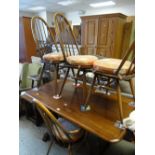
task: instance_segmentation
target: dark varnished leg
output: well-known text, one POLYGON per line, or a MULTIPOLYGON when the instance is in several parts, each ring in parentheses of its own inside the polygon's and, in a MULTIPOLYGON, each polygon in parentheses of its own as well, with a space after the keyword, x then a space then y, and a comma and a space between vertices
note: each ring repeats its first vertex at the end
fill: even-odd
POLYGON ((55 94, 54 92, 55 96, 54 94, 53 98, 57 99, 57 96, 59 99, 58 93, 57 95, 58 91, 58 85, 57 81, 58 75, 58 64, 54 64, 54 88, 55 94))
POLYGON ((39 79, 37 83, 37 88, 39 88, 41 84, 41 82, 45 68, 46 64, 44 61, 43 67, 40 74, 39 79))
POLYGON ((133 96, 134 101, 130 102, 129 101, 129 105, 135 107, 135 92, 132 79, 129 80, 129 81, 131 92, 133 96))
MULTIPOLYGON (((80 83, 78 83, 78 77, 79 77, 79 74, 81 70, 81 67, 79 65, 78 70, 76 75, 76 77, 74 76, 75 79, 75 84, 72 84, 75 85, 75 87, 79 87, 80 86, 80 83)), ((72 69, 73 69, 73 68, 72 69)), ((74 74, 75 75, 75 74, 74 74)))
POLYGON ((52 140, 50 144, 46 155, 49 155, 50 150, 53 144, 53 142, 52 140))
POLYGON ((86 74, 84 70, 83 75, 83 96, 84 104, 86 99, 87 94, 87 90, 86 81, 86 74))
POLYGON ((81 106, 81 111, 86 111, 90 110, 90 106, 88 106, 89 99, 92 92, 92 90, 94 86, 97 76, 95 73, 93 80, 93 81, 90 88, 86 99, 84 104, 82 105, 81 106))
POLYGON ((68 147, 68 155, 72 155, 71 144, 69 144, 68 147))
POLYGON ((119 83, 119 80, 117 80, 117 89, 116 87, 117 91, 117 97, 119 110, 120 120, 122 124, 123 122, 123 113, 122 102, 121 91, 119 83))
POLYGON ((48 142, 46 141, 50 140, 50 136, 48 132, 47 132, 45 133, 44 134, 42 139, 44 142, 48 142))
POLYGON ((56 99, 60 99, 61 97, 62 92, 67 79, 70 69, 70 67, 68 67, 66 74, 64 79, 59 93, 57 97, 58 98, 53 98, 56 99))
POLYGON ((132 79, 129 80, 131 91, 132 94, 134 99, 135 99, 135 93, 133 83, 132 79))

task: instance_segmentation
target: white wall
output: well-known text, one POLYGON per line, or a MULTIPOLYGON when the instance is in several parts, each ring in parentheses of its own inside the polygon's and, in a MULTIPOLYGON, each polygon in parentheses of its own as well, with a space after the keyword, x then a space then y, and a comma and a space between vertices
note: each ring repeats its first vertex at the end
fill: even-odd
POLYGON ((128 16, 134 16, 135 14, 135 5, 129 5, 127 6, 119 7, 115 8, 117 7, 106 8, 108 9, 103 8, 105 9, 88 10, 83 14, 79 14, 81 13, 77 11, 75 12, 69 12, 65 14, 67 18, 71 21, 72 21, 72 24, 75 25, 80 25, 81 21, 81 20, 80 16, 95 15, 103 14, 112 13, 122 13, 128 16))
POLYGON ((47 21, 47 15, 46 11, 42 11, 38 13, 35 14, 41 17, 46 21, 47 21))
MULTIPOLYGON (((69 12, 65 14, 68 20, 72 22, 72 25, 80 25, 81 21, 81 20, 80 16, 95 15, 111 13, 122 13, 128 16, 134 16, 135 14, 135 5, 130 5, 126 6, 118 7, 113 7, 109 8, 88 10, 83 14, 80 14, 82 13, 78 11, 70 12, 69 12)), ((39 13, 35 13, 23 12, 21 11, 19 12, 20 16, 27 16, 31 17, 35 15, 41 16, 46 21, 50 25, 48 26, 52 26, 53 18, 54 13, 49 12, 47 11, 43 11, 39 13)))
POLYGON ((23 16, 29 17, 38 16, 42 17, 49 25, 51 28, 53 21, 53 15, 55 14, 47 11, 42 11, 38 13, 34 13, 30 12, 19 11, 19 15, 20 17, 23 16))
POLYGON ((47 22, 50 27, 55 25, 53 25, 54 23, 54 17, 53 19, 54 13, 48 12, 47 13, 47 22))
POLYGON ((35 15, 34 13, 29 12, 19 11, 19 16, 21 17, 22 16, 31 17, 35 15))
POLYGON ((65 14, 65 16, 66 16, 68 20, 72 22, 72 25, 80 25, 81 21, 80 15, 81 16, 78 11, 74 12, 70 12, 65 14))

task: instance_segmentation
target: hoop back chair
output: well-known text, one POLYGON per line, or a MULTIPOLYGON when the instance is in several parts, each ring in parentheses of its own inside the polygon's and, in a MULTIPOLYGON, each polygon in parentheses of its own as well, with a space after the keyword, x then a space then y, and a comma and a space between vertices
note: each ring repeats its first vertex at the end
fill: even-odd
POLYGON ((118 59, 108 58, 102 59, 95 61, 93 66, 94 72, 94 77, 86 99, 85 105, 85 109, 87 105, 88 106, 89 99, 93 89, 96 83, 96 79, 97 81, 97 85, 100 85, 100 80, 103 76, 108 78, 108 82, 102 87, 107 90, 109 89, 116 90, 118 103, 120 120, 122 124, 123 119, 123 115, 122 102, 120 84, 120 80, 124 80, 129 81, 132 95, 133 95, 133 98, 135 98, 135 94, 133 85, 132 81, 132 77, 133 79, 135 75, 135 42, 133 42, 127 51, 123 59, 118 59), (112 83, 115 83, 115 87, 113 87, 112 83))
MULTIPOLYGON (((59 117, 58 120, 52 113, 52 112, 47 109, 39 100, 35 99, 34 101, 36 104, 37 109, 39 112, 44 121, 45 124, 48 129, 51 136, 60 144, 64 146, 68 145, 68 151, 69 155, 71 155, 72 154, 71 147, 72 144, 75 143, 81 139, 84 134, 84 130, 83 130, 79 127, 72 123, 68 121, 63 118, 59 117)), ((53 143, 53 141, 52 141, 49 147, 47 154, 48 154, 53 143)))
POLYGON ((38 86, 40 86, 40 82, 41 80, 47 64, 49 63, 53 65, 54 65, 54 71, 55 89, 55 93, 54 97, 57 97, 57 81, 59 68, 59 64, 63 62, 64 60, 64 58, 61 51, 59 49, 55 40, 54 35, 51 30, 47 23, 46 24, 45 20, 38 16, 34 16, 31 21, 31 26, 33 37, 35 41, 38 55, 39 55, 44 63, 41 75, 40 76, 40 80, 38 84, 38 86))
POLYGON ((64 15, 60 13, 56 13, 54 17, 55 23, 56 31, 60 44, 64 57, 66 63, 68 68, 66 74, 59 94, 60 97, 65 83, 67 79, 69 72, 70 68, 72 70, 74 78, 75 78, 75 85, 77 85, 77 81, 78 79, 82 79, 83 83, 83 87, 86 87, 86 72, 90 71, 92 69, 93 65, 93 62, 98 59, 97 58, 96 56, 88 55, 80 55, 80 51, 75 38, 71 25, 64 15), (74 69, 77 69, 77 72, 75 76, 74 69), (80 76, 80 72, 81 70, 82 74, 80 76))

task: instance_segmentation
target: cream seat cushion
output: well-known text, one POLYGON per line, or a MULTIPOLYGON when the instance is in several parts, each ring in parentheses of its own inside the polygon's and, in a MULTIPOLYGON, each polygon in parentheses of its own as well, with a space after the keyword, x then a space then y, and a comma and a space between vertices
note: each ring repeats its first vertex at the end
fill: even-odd
POLYGON ((61 53, 47 53, 49 54, 45 54, 43 57, 44 60, 50 62, 59 62, 64 60, 63 54, 61 53))
MULTIPOLYGON (((93 67, 96 71, 107 73, 114 74, 118 68, 120 64, 122 61, 122 59, 104 58, 106 59, 101 59, 94 62, 93 67)), ((131 63, 130 61, 126 61, 122 67, 119 73, 122 74, 126 74, 131 64, 131 63)))
POLYGON ((67 62, 72 65, 75 65, 83 67, 92 66, 93 66, 94 60, 95 62, 98 58, 96 56, 88 55, 78 55, 74 56, 68 56, 67 58, 67 62))

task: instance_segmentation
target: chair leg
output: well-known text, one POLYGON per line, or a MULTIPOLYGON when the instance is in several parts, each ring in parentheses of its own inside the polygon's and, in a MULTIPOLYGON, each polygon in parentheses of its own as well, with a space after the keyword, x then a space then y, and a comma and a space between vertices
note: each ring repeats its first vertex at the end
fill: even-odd
POLYGON ((123 123, 123 114, 122 101, 121 92, 119 80, 117 82, 117 96, 119 109, 120 119, 121 123, 123 123))
POLYGON ((34 80, 32 80, 31 88, 34 88, 34 80))
POLYGON ((55 141, 51 141, 51 143, 50 144, 47 152, 46 155, 48 155, 52 146, 54 142, 55 141))
POLYGON ((40 87, 43 74, 43 73, 45 69, 46 63, 44 61, 43 67, 40 74, 39 79, 37 83, 37 87, 40 87))
POLYGON ((73 76, 74 77, 75 77, 75 73, 73 68, 71 68, 71 69, 73 76))
POLYGON ((60 90, 59 95, 59 97, 61 97, 62 91, 64 87, 64 85, 67 79, 70 69, 70 67, 68 67, 65 77, 63 81, 63 83, 60 90))
POLYGON ((57 64, 54 64, 54 88, 55 86, 54 90, 55 94, 53 97, 55 98, 57 96, 58 88, 57 77, 58 79, 58 68, 57 64))
POLYGON ((51 139, 49 133, 47 132, 45 133, 44 134, 42 140, 42 141, 46 142, 51 139))
POLYGON ((132 94, 134 99, 135 99, 135 93, 133 83, 132 79, 129 80, 129 81, 132 94))
POLYGON ((86 74, 84 70, 83 75, 83 98, 84 104, 86 99, 87 93, 86 80, 86 74))
POLYGON ((73 155, 72 152, 71 148, 71 144, 69 144, 68 147, 68 155, 73 155))
MULTIPOLYGON (((75 78, 75 74, 74 72, 75 83, 75 87, 77 87, 81 84, 78 83, 79 72, 80 74, 81 68, 79 66, 77 73, 76 72, 76 76, 75 78)), ((73 71, 73 68, 72 69, 73 71)))
POLYGON ((88 104, 89 99, 92 92, 92 90, 94 86, 97 76, 95 73, 93 80, 93 81, 89 90, 87 97, 85 101, 85 104, 83 105, 87 106, 88 104))

